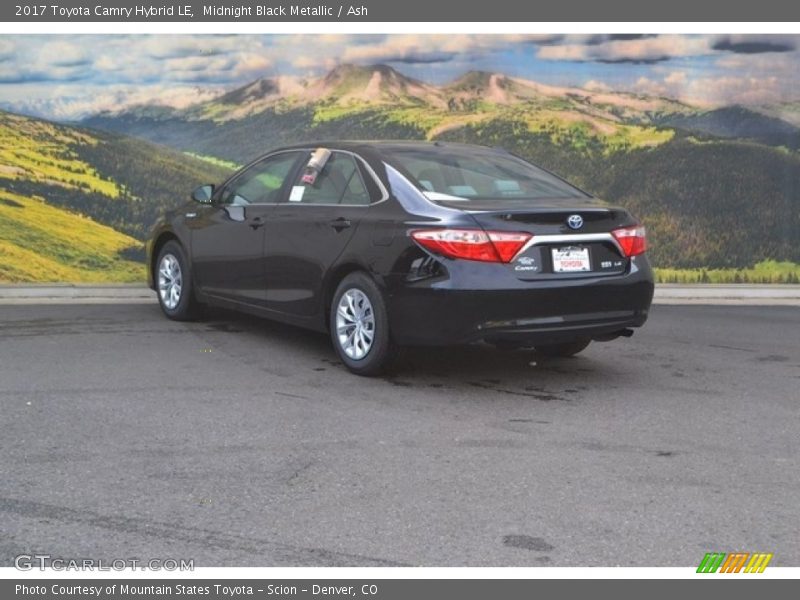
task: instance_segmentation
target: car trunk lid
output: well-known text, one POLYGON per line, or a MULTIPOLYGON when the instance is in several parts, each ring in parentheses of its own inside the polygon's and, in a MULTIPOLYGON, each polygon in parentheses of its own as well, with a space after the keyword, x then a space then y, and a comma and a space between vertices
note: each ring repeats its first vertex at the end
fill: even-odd
POLYGON ((533 236, 506 266, 519 278, 524 280, 614 275, 625 272, 629 263, 611 232, 616 229, 633 225, 635 221, 625 210, 604 205, 596 201, 571 202, 567 205, 543 202, 530 203, 524 208, 482 209, 471 202, 467 213, 486 231, 523 232, 533 236))

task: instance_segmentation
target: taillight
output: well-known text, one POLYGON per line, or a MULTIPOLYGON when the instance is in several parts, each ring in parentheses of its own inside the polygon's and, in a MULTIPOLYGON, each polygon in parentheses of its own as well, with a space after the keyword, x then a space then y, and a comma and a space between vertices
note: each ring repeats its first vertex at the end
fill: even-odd
POLYGON ((643 253, 647 250, 646 233, 644 226, 638 225, 637 226, 622 228, 611 231, 626 257, 632 257, 643 253))
POLYGON ((532 236, 526 233, 512 233, 466 229, 431 229, 429 230, 416 230, 411 232, 410 236, 422 246, 438 254, 452 258, 489 262, 509 262, 532 236))

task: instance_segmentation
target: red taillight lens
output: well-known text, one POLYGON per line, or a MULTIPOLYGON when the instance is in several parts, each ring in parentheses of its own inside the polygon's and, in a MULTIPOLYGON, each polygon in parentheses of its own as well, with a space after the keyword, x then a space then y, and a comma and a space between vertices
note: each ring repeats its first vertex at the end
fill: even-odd
POLYGON ((638 225, 630 227, 613 230, 612 233, 620 245, 625 256, 630 257, 644 253, 647 249, 646 231, 644 226, 638 225))
POLYGON ((524 245, 529 241, 532 235, 524 233, 510 233, 489 231, 488 235, 498 254, 501 262, 507 263, 511 261, 524 245))
POLYGON ((411 237, 421 245, 431 251, 448 257, 487 262, 509 262, 532 236, 526 233, 512 233, 466 229, 432 229, 411 231, 411 237))

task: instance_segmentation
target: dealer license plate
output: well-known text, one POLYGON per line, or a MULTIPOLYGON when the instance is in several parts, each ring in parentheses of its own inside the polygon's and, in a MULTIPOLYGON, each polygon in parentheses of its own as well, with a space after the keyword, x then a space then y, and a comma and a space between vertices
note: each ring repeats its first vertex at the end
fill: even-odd
POLYGON ((569 247, 565 248, 555 248, 552 250, 553 270, 555 273, 576 272, 583 272, 591 270, 591 266, 589 254, 589 249, 584 247, 569 247))

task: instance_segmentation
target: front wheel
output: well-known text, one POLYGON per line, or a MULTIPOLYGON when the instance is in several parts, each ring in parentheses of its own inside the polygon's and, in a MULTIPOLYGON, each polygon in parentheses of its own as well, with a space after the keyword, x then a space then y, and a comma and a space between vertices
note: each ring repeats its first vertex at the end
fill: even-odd
POLYGON ((330 331, 333 345, 343 363, 353 373, 366 376, 376 375, 383 372, 395 362, 399 355, 400 350, 390 337, 388 314, 382 293, 373 280, 364 273, 356 272, 345 277, 339 285, 333 297, 330 310, 330 331))
POLYGON ((193 284, 188 262, 182 246, 175 241, 169 241, 162 248, 157 258, 155 278, 159 303, 164 314, 169 318, 175 320, 193 320, 199 315, 200 307, 194 296, 193 284))
POLYGON ((535 346, 535 349, 538 353, 548 357, 570 357, 581 352, 589 345, 591 340, 587 339, 583 339, 570 342, 554 344, 539 345, 535 346))

